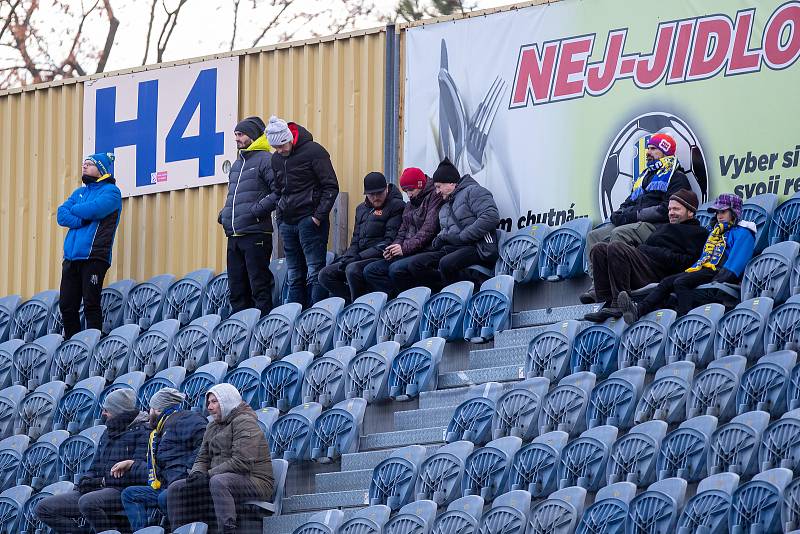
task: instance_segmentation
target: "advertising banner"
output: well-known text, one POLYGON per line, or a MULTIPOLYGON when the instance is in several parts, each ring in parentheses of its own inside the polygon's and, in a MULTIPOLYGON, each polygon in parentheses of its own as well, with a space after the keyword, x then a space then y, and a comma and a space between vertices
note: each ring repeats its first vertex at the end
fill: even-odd
POLYGON ((633 4, 620 0, 566 0, 550 4, 407 29, 406 52, 403 165, 421 167, 430 175, 445 155, 493 192, 501 212, 502 228, 511 231, 535 223, 559 224, 584 215, 599 223, 627 197, 644 161, 642 138, 657 132, 667 132, 678 141, 677 157, 703 203, 721 192, 734 192, 745 198, 770 192, 784 199, 800 191, 800 107, 797 96, 800 85, 800 1, 766 0, 679 0, 662 4, 633 4))
POLYGON ((238 106, 238 58, 232 57, 91 80, 84 84, 84 130, 83 146, 85 155, 97 152, 113 152, 115 156, 115 177, 124 197, 134 196, 225 182, 230 164, 237 155, 233 129, 237 122, 238 106))

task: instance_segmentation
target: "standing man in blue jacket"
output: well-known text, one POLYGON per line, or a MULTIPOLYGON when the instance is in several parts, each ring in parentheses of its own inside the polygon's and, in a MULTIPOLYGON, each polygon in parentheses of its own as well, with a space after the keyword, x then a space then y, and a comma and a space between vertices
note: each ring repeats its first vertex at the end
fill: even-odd
POLYGON ((83 186, 76 189, 57 211, 57 224, 69 229, 64 242, 64 255, 59 304, 63 320, 65 338, 69 339, 81 330, 79 312, 81 301, 83 302, 87 328, 102 330, 103 321, 100 300, 104 277, 111 264, 112 248, 122 209, 121 192, 115 184, 113 163, 114 155, 110 153, 98 153, 89 156, 83 161, 82 172, 83 186))

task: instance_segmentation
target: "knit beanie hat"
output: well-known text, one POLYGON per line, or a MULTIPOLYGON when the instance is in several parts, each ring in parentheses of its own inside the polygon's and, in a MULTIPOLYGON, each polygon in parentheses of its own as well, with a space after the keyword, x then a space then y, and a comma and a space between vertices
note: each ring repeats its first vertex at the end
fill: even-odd
POLYGON ((421 169, 414 167, 405 168, 400 177, 399 182, 401 189, 424 189, 427 182, 427 177, 421 169))
POLYGON ((708 211, 714 213, 718 211, 722 211, 727 209, 731 209, 735 215, 737 220, 741 219, 742 213, 742 200, 738 195, 727 193, 719 195, 719 196, 712 206, 708 207, 708 211))
POLYGON ((221 383, 210 388, 206 395, 208 399, 208 395, 213 393, 217 399, 220 407, 221 419, 225 419, 230 414, 232 410, 239 406, 243 401, 240 393, 234 385, 227 383, 221 383))
POLYGON ((385 177, 382 173, 373 171, 367 174, 364 179, 364 194, 374 194, 382 192, 387 188, 387 182, 385 177))
POLYGON ((155 393, 151 398, 149 403, 151 408, 160 413, 171 407, 183 402, 185 398, 184 394, 173 388, 163 388, 155 393))
POLYGON ((136 394, 133 389, 127 388, 122 388, 110 392, 105 398, 103 404, 103 409, 109 413, 111 417, 117 416, 123 413, 135 410, 136 394))
POLYGON ((667 156, 674 156, 677 146, 673 137, 665 133, 657 133, 649 137, 647 144, 648 147, 654 147, 659 149, 667 156))
POLYGON ((271 116, 266 129, 267 138, 271 146, 276 147, 280 146, 292 141, 293 137, 292 133, 289 128, 287 122, 275 116, 271 116))
POLYGON ((114 161, 115 157, 113 153, 98 153, 88 156, 84 161, 91 161, 98 169, 101 175, 100 179, 113 178, 114 170, 114 161))
POLYGON ((459 183, 461 176, 458 170, 450 161, 447 156, 439 165, 433 175, 433 179, 435 183, 459 183))
POLYGON ((265 125, 262 119, 256 116, 251 116, 242 120, 235 126, 234 130, 242 133, 248 136, 253 141, 259 138, 265 132, 265 125))
POLYGON ((692 190, 683 189, 678 191, 671 196, 669 200, 673 200, 683 205, 684 207, 693 212, 697 212, 698 206, 698 199, 696 195, 692 190))

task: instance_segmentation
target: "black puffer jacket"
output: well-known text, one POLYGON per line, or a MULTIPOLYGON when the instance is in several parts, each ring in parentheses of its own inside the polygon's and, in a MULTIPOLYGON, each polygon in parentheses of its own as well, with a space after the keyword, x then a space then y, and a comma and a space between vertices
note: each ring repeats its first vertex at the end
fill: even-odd
POLYGON ((662 274, 666 275, 680 272, 691 266, 701 253, 708 235, 708 230, 701 225, 697 219, 692 218, 678 224, 661 224, 637 249, 645 254, 662 274))
POLYGON ((148 424, 149 419, 145 412, 131 411, 116 416, 108 421, 106 431, 101 438, 89 470, 82 475, 87 478, 105 478, 105 485, 111 487, 123 487, 135 485, 138 481, 133 478, 130 471, 126 472, 121 478, 115 478, 110 475, 111 468, 117 463, 124 460, 134 460, 134 462, 146 462, 148 440, 150 432, 148 424))
POLYGON ((246 149, 239 151, 239 155, 231 167, 229 174, 229 185, 226 201, 218 220, 222 225, 227 236, 272 232, 271 212, 275 209, 278 197, 273 187, 274 177, 271 162, 270 146, 263 134, 246 149))
POLYGON ((647 188, 655 175, 653 171, 649 170, 642 183, 643 193, 634 201, 630 195, 610 217, 613 224, 617 226, 639 222, 668 223, 668 202, 670 197, 682 189, 691 190, 691 185, 688 179, 680 167, 674 170, 670 180, 666 192, 655 190, 648 192, 647 188))
MULTIPOLYGON (((493 196, 489 190, 480 185, 469 175, 464 175, 458 183, 455 189, 445 201, 439 212, 439 219, 441 230, 439 234, 439 242, 444 242, 451 245, 458 245, 477 244, 488 232, 495 232, 499 221, 499 212, 493 196)), ((434 241, 436 249, 437 241, 434 241)))
POLYGON ((388 194, 383 206, 376 210, 367 199, 356 208, 354 229, 350 245, 343 256, 350 261, 361 259, 378 258, 382 257, 382 249, 377 247, 389 245, 395 238, 402 223, 402 217, 405 204, 401 193, 394 184, 389 184, 388 194))
POLYGON ((320 220, 326 219, 333 206, 339 191, 338 181, 328 153, 321 145, 313 141, 311 133, 301 126, 291 122, 287 124, 293 135, 293 149, 287 157, 277 153, 273 154, 271 162, 275 177, 275 190, 280 198, 277 204, 276 219, 279 223, 284 221, 290 224, 295 224, 305 217, 313 216, 320 220))

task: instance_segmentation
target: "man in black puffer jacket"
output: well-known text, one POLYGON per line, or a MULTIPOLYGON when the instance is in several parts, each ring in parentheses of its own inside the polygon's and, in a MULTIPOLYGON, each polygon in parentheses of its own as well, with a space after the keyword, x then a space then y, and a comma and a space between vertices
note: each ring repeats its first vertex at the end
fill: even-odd
POLYGON ((330 265, 322 269, 319 275, 320 284, 334 296, 339 296, 350 302, 367 292, 368 288, 364 276, 364 268, 373 262, 382 259, 385 247, 392 243, 401 225, 405 203, 400 192, 394 184, 388 184, 384 175, 379 172, 370 172, 364 179, 364 187, 365 201, 357 207, 351 244, 344 254, 338 258, 330 265))
POLYGON ((274 279, 269 267, 272 250, 272 229, 271 213, 275 209, 278 198, 273 186, 270 146, 264 134, 265 125, 259 117, 248 117, 239 122, 234 130, 239 154, 229 173, 229 186, 226 201, 218 219, 228 237, 227 254, 227 267, 232 313, 255 307, 265 316, 273 307, 272 295, 274 284, 274 279))

